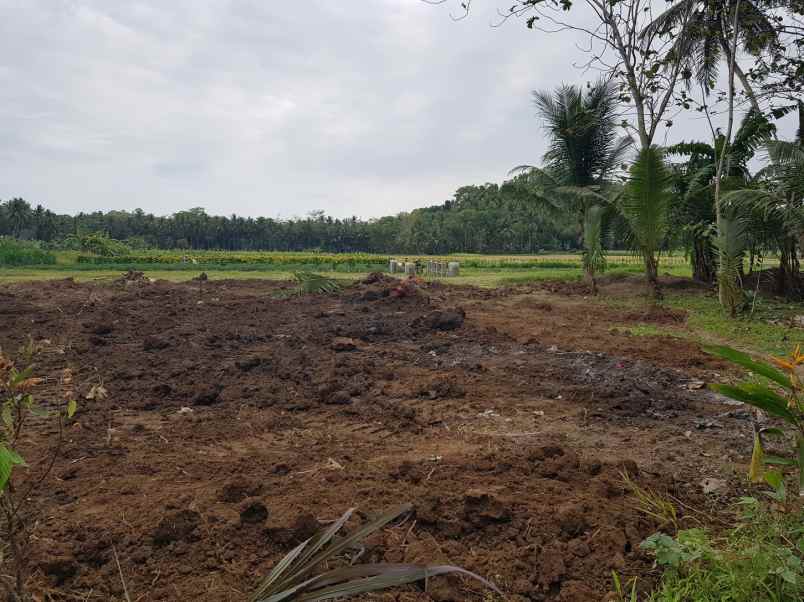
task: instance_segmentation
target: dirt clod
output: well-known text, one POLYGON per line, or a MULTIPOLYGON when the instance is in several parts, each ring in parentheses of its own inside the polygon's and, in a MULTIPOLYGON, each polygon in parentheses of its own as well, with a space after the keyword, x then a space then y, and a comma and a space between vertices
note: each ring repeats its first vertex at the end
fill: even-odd
POLYGON ((424 317, 421 322, 426 327, 434 330, 449 331, 455 330, 462 327, 465 319, 465 311, 461 308, 436 310, 424 317))
POLYGON ((46 562, 41 565, 42 570, 47 577, 51 580, 52 585, 58 587, 63 585, 77 574, 79 569, 78 565, 74 559, 66 557, 56 557, 46 562))
POLYGON ((154 351, 163 350, 170 347, 170 341, 162 337, 156 336, 148 336, 143 340, 142 347, 144 351, 154 351))
POLYGON ((242 503, 240 513, 240 522, 243 524, 260 524, 265 522, 269 515, 269 511, 266 505, 260 499, 247 499, 242 503))
POLYGON ((216 384, 202 386, 198 387, 193 397, 193 405, 206 406, 215 404, 220 402, 221 400, 220 396, 223 389, 222 385, 216 383, 216 384))
POLYGON ((190 542, 195 540, 198 536, 197 532, 200 522, 200 516, 197 512, 190 510, 183 510, 164 517, 160 522, 153 534, 153 541, 156 546, 164 546, 174 542, 190 542))
POLYGON ((239 503, 247 498, 256 497, 262 492, 263 486, 257 482, 243 478, 239 478, 231 481, 224 485, 221 490, 219 498, 222 502, 231 503, 239 503))

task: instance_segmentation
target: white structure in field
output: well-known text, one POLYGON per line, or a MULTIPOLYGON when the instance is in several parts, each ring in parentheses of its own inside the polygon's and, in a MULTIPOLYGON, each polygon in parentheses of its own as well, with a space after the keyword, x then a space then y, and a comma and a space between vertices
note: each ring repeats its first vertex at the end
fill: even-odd
POLYGON ((389 261, 389 273, 393 274, 398 273, 402 273, 409 276, 414 276, 420 272, 432 277, 455 277, 460 275, 460 263, 456 261, 447 262, 432 260, 428 260, 423 263, 419 262, 402 261, 391 259, 389 261))

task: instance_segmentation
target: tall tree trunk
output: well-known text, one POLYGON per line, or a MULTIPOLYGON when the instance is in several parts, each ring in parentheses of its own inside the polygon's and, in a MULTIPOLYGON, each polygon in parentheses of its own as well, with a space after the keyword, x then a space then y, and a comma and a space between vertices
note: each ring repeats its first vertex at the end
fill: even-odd
MULTIPOLYGON (((736 66, 736 59, 739 29, 739 12, 741 0, 737 0, 733 14, 733 22, 731 26, 731 38, 727 46, 729 50, 727 103, 728 111, 727 127, 724 140, 717 163, 714 194, 716 225, 719 233, 721 232, 722 218, 720 205, 721 183, 724 171, 725 162, 731 142, 734 118, 734 83, 736 66)), ((721 306, 725 305, 727 293, 719 269, 718 280, 718 296, 721 306)), ((724 17, 721 26, 724 39, 728 31, 727 24, 724 17)), ((723 250, 718 250, 719 263, 722 265, 724 259, 723 250)), ((717 138, 713 143, 717 148, 717 138)))
POLYGON ((709 284, 715 282, 716 276, 715 255, 709 237, 703 238, 696 238, 693 242, 691 257, 693 272, 693 279, 697 281, 709 284))
POLYGON ((658 261, 655 255, 651 254, 644 257, 645 266, 648 283, 652 290, 651 290, 654 301, 658 302, 663 299, 663 294, 660 287, 658 276, 658 261))
POLYGON ((802 282, 801 284, 800 264, 797 254, 797 240, 793 237, 787 237, 782 243, 779 264, 779 268, 775 291, 777 295, 789 297, 794 297, 801 293, 802 282))

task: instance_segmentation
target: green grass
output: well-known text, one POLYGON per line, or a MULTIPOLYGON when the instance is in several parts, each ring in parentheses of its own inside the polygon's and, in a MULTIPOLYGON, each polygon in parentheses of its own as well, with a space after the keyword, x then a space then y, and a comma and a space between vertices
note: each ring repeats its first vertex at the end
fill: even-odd
POLYGON ((679 532, 675 539, 659 533, 645 541, 642 546, 655 554, 658 563, 666 568, 657 587, 647 599, 651 602, 799 602, 804 599, 804 512, 798 510, 788 514, 763 510, 754 498, 744 498, 742 502, 746 509, 738 519, 737 524, 722 535, 716 536, 703 529, 691 529, 679 532))
MULTIPOLYGON (((671 308, 687 311, 687 323, 677 325, 633 324, 618 326, 637 336, 669 336, 688 339, 701 343, 725 343, 752 353, 767 355, 786 355, 798 343, 804 339, 801 329, 791 328, 789 321, 792 316, 804 314, 804 303, 782 302, 760 298, 752 315, 747 314, 731 319, 720 306, 715 295, 707 293, 671 293, 666 295, 664 303, 671 308)), ((644 301, 619 297, 600 299, 611 307, 635 309, 644 306, 644 301)))

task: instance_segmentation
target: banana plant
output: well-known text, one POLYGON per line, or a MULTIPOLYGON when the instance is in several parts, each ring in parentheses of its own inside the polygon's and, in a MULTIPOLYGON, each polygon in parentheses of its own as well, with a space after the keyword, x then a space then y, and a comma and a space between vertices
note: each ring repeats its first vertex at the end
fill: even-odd
POLYGON ((725 346, 706 346, 705 351, 738 365, 767 380, 768 384, 743 382, 736 385, 712 384, 711 389, 735 400, 745 403, 783 420, 792 432, 794 440, 793 448, 788 456, 766 455, 762 440, 762 434, 784 436, 784 431, 775 428, 755 429, 753 451, 749 476, 753 482, 765 481, 775 489, 774 498, 784 499, 784 480, 782 469, 786 467, 797 469, 799 495, 804 496, 804 387, 798 374, 798 367, 804 365, 804 356, 799 345, 787 358, 772 357, 771 361, 774 365, 754 360, 746 354, 725 346), (765 464, 776 467, 766 471, 765 464))

